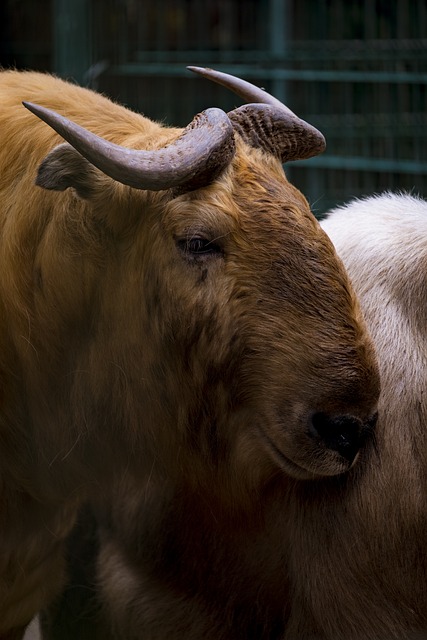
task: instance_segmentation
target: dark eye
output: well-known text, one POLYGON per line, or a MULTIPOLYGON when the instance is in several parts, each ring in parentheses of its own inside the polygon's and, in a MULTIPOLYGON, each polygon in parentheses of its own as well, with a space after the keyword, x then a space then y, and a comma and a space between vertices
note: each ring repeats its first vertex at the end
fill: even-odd
POLYGON ((189 257, 200 258, 222 253, 220 246, 213 241, 202 237, 195 236, 177 240, 177 245, 179 249, 189 257))

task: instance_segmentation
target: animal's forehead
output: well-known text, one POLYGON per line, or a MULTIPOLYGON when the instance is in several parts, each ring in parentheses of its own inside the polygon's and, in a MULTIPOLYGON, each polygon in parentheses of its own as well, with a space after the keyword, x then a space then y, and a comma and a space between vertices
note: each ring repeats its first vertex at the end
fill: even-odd
POLYGON ((228 233, 241 230, 264 230, 270 232, 277 228, 284 232, 288 228, 302 225, 311 230, 312 224, 308 203, 300 192, 288 183, 282 171, 273 173, 261 171, 250 171, 245 178, 245 170, 233 175, 231 180, 229 175, 207 188, 176 199, 169 205, 165 218, 166 225, 175 233, 186 228, 197 228, 228 233))

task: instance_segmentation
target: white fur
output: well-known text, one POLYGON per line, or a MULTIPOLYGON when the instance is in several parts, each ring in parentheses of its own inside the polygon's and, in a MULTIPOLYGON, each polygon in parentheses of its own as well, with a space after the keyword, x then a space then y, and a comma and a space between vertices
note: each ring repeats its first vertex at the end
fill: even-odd
POLYGON ((369 328, 373 336, 381 364, 383 393, 389 391, 388 385, 393 385, 393 394, 404 392, 407 402, 409 392, 404 390, 411 384, 414 401, 423 394, 424 374, 427 370, 426 327, 425 319, 427 300, 427 202, 418 197, 407 194, 384 193, 359 200, 355 200, 330 212, 321 225, 332 240, 349 274, 361 302, 369 328))
POLYGON ((384 454, 400 480, 389 480, 401 485, 396 490, 397 500, 411 512, 410 502, 419 498, 424 505, 427 499, 427 486, 424 479, 427 473, 427 338, 426 314, 427 304, 427 202, 409 194, 385 193, 362 200, 355 200, 346 206, 332 211, 322 225, 332 240, 348 272, 360 301, 377 353, 381 382, 379 409, 380 418, 376 429, 384 454))

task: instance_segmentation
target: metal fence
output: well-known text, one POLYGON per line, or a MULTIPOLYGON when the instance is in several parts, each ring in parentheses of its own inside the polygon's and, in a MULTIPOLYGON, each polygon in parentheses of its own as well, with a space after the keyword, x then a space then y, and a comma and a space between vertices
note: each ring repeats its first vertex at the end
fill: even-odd
MULTIPOLYGON (((315 125, 326 135, 328 151, 318 158, 288 165, 287 172, 291 179, 308 196, 316 213, 351 197, 386 189, 406 189, 427 196, 427 0, 226 0, 39 0, 51 6, 52 68, 63 76, 72 76, 153 117, 174 124, 186 124, 198 110, 215 105, 229 110, 239 101, 223 89, 191 76, 185 69, 187 64, 208 65, 238 75, 264 87, 283 101, 299 115, 315 125)), ((28 0, 5 0, 9 5, 24 4, 28 0)))

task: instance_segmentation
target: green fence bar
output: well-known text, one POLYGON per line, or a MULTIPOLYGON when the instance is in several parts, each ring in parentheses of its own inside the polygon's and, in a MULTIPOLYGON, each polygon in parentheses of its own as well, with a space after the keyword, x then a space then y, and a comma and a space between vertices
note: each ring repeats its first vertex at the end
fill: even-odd
POLYGON ((91 6, 90 0, 53 0, 54 59, 53 70, 59 76, 73 80, 80 84, 85 84, 86 75, 91 64, 91 34, 90 30, 91 6))

